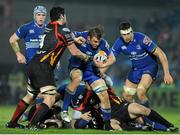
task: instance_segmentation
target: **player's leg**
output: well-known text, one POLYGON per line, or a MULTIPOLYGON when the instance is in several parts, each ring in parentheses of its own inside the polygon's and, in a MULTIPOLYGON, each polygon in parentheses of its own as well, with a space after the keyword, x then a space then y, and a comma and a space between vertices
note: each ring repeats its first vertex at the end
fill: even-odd
POLYGON ((75 68, 71 70, 70 75, 71 80, 69 84, 67 85, 65 93, 63 106, 62 111, 62 116, 61 114, 62 119, 66 121, 66 122, 70 122, 70 120, 69 116, 67 112, 68 112, 68 108, 70 104, 70 102, 72 98, 75 93, 77 88, 80 84, 80 83, 82 80, 82 74, 81 70, 80 70, 76 68, 75 68))
POLYGON ((133 96, 137 93, 136 92, 137 84, 136 84, 132 82, 127 79, 126 78, 125 84, 123 88, 123 94, 122 94, 125 100, 127 100, 129 102, 133 102, 134 98, 133 96))
POLYGON ((150 74, 143 74, 141 80, 138 85, 137 90, 137 96, 140 101, 140 103, 146 106, 147 107, 149 107, 148 97, 147 96, 147 92, 153 81, 153 80, 150 74))
POLYGON ((35 112, 30 121, 30 127, 36 126, 38 123, 39 122, 40 122, 47 113, 52 106, 53 106, 55 101, 56 87, 52 85, 48 85, 50 86, 45 86, 40 88, 40 91, 43 97, 44 98, 43 103, 42 103, 37 107, 35 112))
POLYGON ((164 126, 168 128, 171 128, 175 126, 160 115, 160 114, 155 111, 140 104, 136 103, 131 103, 130 105, 129 103, 128 109, 129 115, 131 119, 138 118, 136 117, 142 116, 146 116, 147 118, 148 119, 154 122, 153 124, 152 122, 153 126, 156 126, 156 128, 162 128, 164 129, 163 125, 164 126))
POLYGON ((21 128, 25 127, 19 124, 18 123, 19 118, 20 118, 25 111, 35 98, 37 94, 36 93, 37 91, 33 89, 32 89, 30 85, 27 85, 27 92, 26 96, 19 101, 12 117, 10 121, 10 122, 7 123, 6 127, 11 128, 21 128))
POLYGON ((93 90, 98 96, 101 102, 100 104, 101 106, 101 111, 103 115, 103 119, 105 123, 105 129, 108 130, 112 130, 112 127, 110 126, 111 112, 111 108, 109 98, 109 96, 107 92, 107 87, 103 79, 99 79, 95 81, 90 85, 93 90))

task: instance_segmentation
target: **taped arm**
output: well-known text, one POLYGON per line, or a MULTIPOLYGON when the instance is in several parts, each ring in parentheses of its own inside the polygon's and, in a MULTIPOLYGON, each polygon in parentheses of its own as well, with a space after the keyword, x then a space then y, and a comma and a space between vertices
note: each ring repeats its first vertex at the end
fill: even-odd
POLYGON ((16 34, 15 32, 11 37, 10 36, 9 42, 12 48, 16 55, 17 52, 20 52, 20 50, 18 42, 19 38, 16 34))
POLYGON ((77 57, 85 61, 89 61, 88 60, 90 57, 84 53, 79 50, 74 43, 72 43, 67 46, 68 49, 72 55, 77 57))

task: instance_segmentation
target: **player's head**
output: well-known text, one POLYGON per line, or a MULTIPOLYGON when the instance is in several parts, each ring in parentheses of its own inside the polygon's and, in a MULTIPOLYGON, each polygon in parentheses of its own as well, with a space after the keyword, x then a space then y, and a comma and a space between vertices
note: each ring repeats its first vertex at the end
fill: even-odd
POLYGON ((119 27, 119 31, 121 36, 126 43, 128 43, 132 41, 133 39, 133 30, 131 24, 128 22, 122 22, 119 27))
POLYGON ((46 17, 47 13, 47 11, 45 7, 43 6, 38 5, 38 6, 35 7, 33 11, 34 20, 35 20, 38 25, 43 25, 45 22, 46 17))
POLYGON ((88 38, 87 38, 89 43, 91 44, 92 48, 96 49, 99 45, 101 39, 103 35, 103 27, 101 26, 97 26, 95 27, 94 27, 90 29, 88 34, 88 38))
POLYGON ((66 23, 66 17, 64 8, 60 7, 53 7, 50 11, 50 18, 52 22, 54 21, 58 21, 62 24, 66 23))

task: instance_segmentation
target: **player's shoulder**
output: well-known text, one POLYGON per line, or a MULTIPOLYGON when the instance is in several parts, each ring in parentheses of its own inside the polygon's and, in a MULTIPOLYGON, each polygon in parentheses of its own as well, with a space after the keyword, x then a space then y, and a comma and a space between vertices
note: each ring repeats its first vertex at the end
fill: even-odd
POLYGON ((34 22, 32 21, 30 22, 29 22, 22 24, 19 28, 23 29, 27 29, 33 26, 34 22))
POLYGON ((102 38, 100 42, 100 46, 107 47, 105 48, 109 48, 109 44, 107 40, 103 38, 102 38))
POLYGON ((142 39, 147 35, 141 32, 134 32, 134 38, 138 39, 142 39))
POLYGON ((120 46, 124 45, 124 42, 122 38, 120 37, 119 37, 115 40, 114 44, 116 47, 116 45, 120 46))
POLYGON ((106 39, 102 38, 100 42, 101 44, 105 44, 108 43, 106 39))
POLYGON ((31 27, 35 25, 35 22, 34 21, 30 21, 30 22, 25 23, 21 26, 27 27, 31 27))

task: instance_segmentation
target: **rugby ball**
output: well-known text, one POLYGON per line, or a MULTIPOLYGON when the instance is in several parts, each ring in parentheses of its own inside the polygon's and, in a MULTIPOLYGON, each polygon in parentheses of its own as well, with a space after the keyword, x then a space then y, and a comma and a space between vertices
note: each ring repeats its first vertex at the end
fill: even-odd
POLYGON ((107 59, 107 55, 104 51, 100 50, 97 54, 94 55, 95 60, 99 62, 103 62, 107 59))

